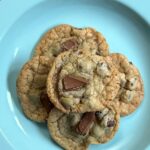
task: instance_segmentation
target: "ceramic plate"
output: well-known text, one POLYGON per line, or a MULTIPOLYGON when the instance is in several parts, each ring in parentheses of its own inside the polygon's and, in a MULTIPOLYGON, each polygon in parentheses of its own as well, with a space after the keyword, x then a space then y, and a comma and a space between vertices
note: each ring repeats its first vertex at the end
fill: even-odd
POLYGON ((79 27, 85 27, 89 26, 95 28, 105 36, 110 47, 110 52, 120 52, 127 56, 139 69, 142 75, 144 81, 145 95, 144 101, 140 106, 138 110, 128 117, 121 118, 120 127, 115 137, 111 141, 106 144, 98 145, 92 145, 88 148, 91 150, 99 149, 106 150, 150 150, 150 105, 150 60, 150 28, 147 20, 144 15, 140 16, 138 12, 120 2, 108 0, 107 1, 101 0, 56 0, 34 0, 28 1, 24 0, 20 1, 0 0, 0 77, 0 149, 5 150, 34 150, 32 149, 41 150, 57 150, 61 148, 55 144, 49 136, 46 124, 38 124, 27 119, 22 112, 16 93, 16 79, 21 68, 24 63, 29 60, 33 52, 34 47, 40 38, 49 28, 62 23, 70 24, 79 27))

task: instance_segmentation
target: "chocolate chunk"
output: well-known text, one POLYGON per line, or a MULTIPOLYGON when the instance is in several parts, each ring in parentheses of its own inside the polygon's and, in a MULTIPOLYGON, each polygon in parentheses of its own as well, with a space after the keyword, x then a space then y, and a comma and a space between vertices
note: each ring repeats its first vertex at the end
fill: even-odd
POLYGON ((84 114, 80 121, 77 125, 75 130, 76 130, 77 133, 82 135, 86 135, 86 132, 87 134, 91 126, 95 119, 95 112, 88 112, 84 114))
POLYGON ((130 61, 129 63, 132 65, 134 64, 130 61))
POLYGON ((106 108, 102 109, 104 110, 98 111, 95 113, 96 117, 100 122, 106 114, 107 114, 109 110, 106 108))
POLYGON ((88 80, 82 77, 72 75, 68 75, 64 77, 63 82, 64 89, 67 91, 74 90, 78 89, 84 86, 88 83, 88 80))
MULTIPOLYGON (((102 56, 101 51, 96 51, 96 55, 100 55, 101 57, 101 54, 102 56)), ((97 42, 97 41, 96 40, 96 42, 97 42)))
POLYGON ((103 113, 101 111, 97 111, 95 114, 99 121, 100 120, 103 118, 103 113))
POLYGON ((74 39, 70 39, 62 43, 62 48, 63 50, 67 50, 75 48, 77 45, 77 41, 74 39))
POLYGON ((115 125, 115 121, 113 120, 109 120, 107 123, 107 127, 113 127, 115 125))
POLYGON ((53 105, 50 101, 48 96, 47 93, 43 92, 42 92, 40 96, 40 100, 42 104, 45 108, 48 113, 49 113, 54 106, 53 105))

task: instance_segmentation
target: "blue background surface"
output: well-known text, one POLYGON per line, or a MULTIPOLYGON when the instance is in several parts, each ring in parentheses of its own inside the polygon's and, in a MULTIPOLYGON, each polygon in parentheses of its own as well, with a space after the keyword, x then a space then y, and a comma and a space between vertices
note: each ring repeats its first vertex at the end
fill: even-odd
POLYGON ((0 0, 0 50, 1 54, 0 59, 0 107, 0 149, 7 150, 34 150, 32 149, 41 150, 39 149, 46 150, 51 149, 53 150, 62 149, 50 139, 46 124, 38 124, 27 119, 22 112, 16 93, 16 79, 22 66, 32 55, 34 47, 42 35, 50 28, 61 23, 65 23, 80 27, 84 27, 88 26, 96 28, 99 31, 103 33, 110 47, 110 52, 119 52, 125 54, 139 69, 144 80, 145 96, 144 100, 138 110, 128 117, 121 118, 119 130, 113 140, 106 144, 98 145, 93 145, 88 149, 95 150, 93 149, 112 150, 150 150, 150 90, 149 92, 150 74, 150 26, 149 28, 150 15, 146 11, 148 7, 148 2, 142 4, 146 6, 137 5, 131 0, 130 2, 123 0, 122 2, 107 0, 82 0, 78 1, 70 0, 66 1, 62 0, 39 0, 23 1, 16 0, 12 1, 8 0, 0 0))

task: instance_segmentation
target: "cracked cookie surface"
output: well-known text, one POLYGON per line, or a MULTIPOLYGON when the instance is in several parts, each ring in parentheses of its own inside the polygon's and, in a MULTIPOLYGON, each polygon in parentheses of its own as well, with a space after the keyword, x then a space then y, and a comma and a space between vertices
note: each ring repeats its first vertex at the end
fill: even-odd
POLYGON ((23 110, 26 116, 32 120, 39 122, 45 122, 48 116, 49 110, 50 109, 52 105, 50 102, 46 92, 46 82, 49 71, 52 64, 51 65, 51 61, 48 57, 42 56, 35 56, 37 57, 33 57, 30 61, 25 64, 21 70, 21 71, 17 80, 17 91, 21 104, 23 110))
POLYGON ((85 53, 82 52, 78 54, 70 52, 65 52, 61 54, 56 58, 54 62, 51 70, 48 76, 47 83, 47 92, 52 102, 55 106, 57 108, 64 112, 83 112, 94 111, 98 110, 101 106, 101 101, 108 101, 114 99, 117 94, 120 87, 119 80, 117 73, 118 73, 109 56, 103 57, 95 55, 91 55, 90 53, 85 53))
POLYGON ((119 105, 120 109, 120 114, 123 116, 128 115, 137 109, 137 108, 140 104, 143 99, 144 95, 144 88, 142 79, 140 74, 138 70, 135 65, 127 59, 124 55, 118 53, 114 54, 116 53, 110 55, 112 59, 113 62, 120 73, 120 88, 119 92, 116 97, 115 100, 116 100, 116 104, 119 105))
POLYGON ((75 149, 83 150, 87 149, 88 145, 91 144, 95 144, 104 143, 112 139, 116 132, 117 132, 119 125, 119 113, 116 107, 111 103, 105 103, 107 104, 103 105, 100 110, 95 112, 77 113, 72 113, 66 114, 62 112, 55 108, 50 112, 48 120, 48 127, 51 136, 59 145, 68 150, 77 150, 75 149))
POLYGON ((93 54, 102 55, 100 56, 105 56, 109 54, 108 45, 105 39, 102 34, 96 31, 92 28, 76 28, 72 26, 63 24, 61 25, 59 25, 49 30, 40 40, 35 49, 35 55, 40 55, 47 56, 53 59, 54 58, 59 54, 64 51, 66 51, 71 50, 76 51, 79 49, 86 49, 84 50, 89 51, 93 54))

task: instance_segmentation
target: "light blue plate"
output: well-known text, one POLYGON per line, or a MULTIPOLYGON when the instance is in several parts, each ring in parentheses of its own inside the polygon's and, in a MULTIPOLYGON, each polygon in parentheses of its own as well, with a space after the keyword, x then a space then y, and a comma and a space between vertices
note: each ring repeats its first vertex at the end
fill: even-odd
POLYGON ((143 150, 145 149, 150 150, 150 73, 150 28, 145 18, 140 17, 140 15, 121 3, 116 1, 105 0, 77 0, 79 1, 71 0, 43 0, 34 0, 28 1, 24 0, 20 1, 1 0, 0 3, 0 76, 0 150, 34 150, 32 149, 40 150, 54 150, 61 149, 49 138, 49 134, 45 124, 38 124, 27 119, 22 112, 17 98, 15 85, 17 76, 22 66, 31 56, 34 47, 41 36, 50 28, 61 23, 65 23, 80 27, 84 27, 88 26, 93 27, 104 34, 110 46, 111 52, 119 52, 125 54, 139 69, 143 77, 145 90, 145 97, 143 102, 137 111, 130 116, 122 118, 120 122, 120 127, 115 137, 109 143, 100 145, 93 145, 88 149, 95 150, 93 149, 112 150, 143 150))

